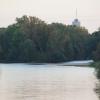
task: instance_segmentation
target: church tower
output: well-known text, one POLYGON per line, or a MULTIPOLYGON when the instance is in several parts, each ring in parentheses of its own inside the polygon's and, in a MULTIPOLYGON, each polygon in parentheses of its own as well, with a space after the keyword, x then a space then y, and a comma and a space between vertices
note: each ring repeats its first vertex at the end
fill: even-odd
POLYGON ((77 17, 77 8, 76 11, 76 17, 72 23, 73 27, 74 26, 80 27, 80 22, 77 17))

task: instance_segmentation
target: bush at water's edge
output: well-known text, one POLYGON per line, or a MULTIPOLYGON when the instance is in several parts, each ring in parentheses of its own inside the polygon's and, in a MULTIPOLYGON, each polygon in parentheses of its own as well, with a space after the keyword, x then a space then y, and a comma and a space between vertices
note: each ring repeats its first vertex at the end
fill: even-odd
POLYGON ((100 100, 100 61, 96 61, 98 62, 93 62, 91 65, 91 67, 94 67, 96 71, 96 77, 98 78, 98 82, 96 84, 95 92, 96 92, 100 100))
POLYGON ((95 68, 96 72, 96 75, 99 80, 100 78, 100 61, 96 62, 95 62, 90 65, 95 68))

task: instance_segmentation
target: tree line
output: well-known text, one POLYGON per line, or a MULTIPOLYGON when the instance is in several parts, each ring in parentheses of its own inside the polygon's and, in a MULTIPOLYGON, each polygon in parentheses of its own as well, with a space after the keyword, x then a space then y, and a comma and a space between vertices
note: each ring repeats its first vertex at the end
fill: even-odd
POLYGON ((61 23, 56 23, 48 24, 40 19, 36 17, 29 16, 23 16, 20 18, 16 18, 16 23, 13 24, 8 26, 7 28, 0 28, 0 62, 43 62, 61 62, 75 60, 87 60, 89 59, 100 60, 100 32, 99 30, 91 34, 89 34, 88 30, 83 27, 78 27, 71 25, 65 25, 61 23))

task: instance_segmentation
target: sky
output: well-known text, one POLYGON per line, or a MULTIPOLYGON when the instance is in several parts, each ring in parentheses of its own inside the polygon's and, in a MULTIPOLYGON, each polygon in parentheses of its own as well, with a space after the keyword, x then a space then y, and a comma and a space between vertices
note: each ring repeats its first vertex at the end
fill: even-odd
POLYGON ((76 17, 76 7, 77 9, 78 14, 78 18, 80 21, 82 26, 86 27, 89 31, 91 33, 99 29, 97 28, 100 27, 100 0, 0 0, 0 27, 7 27, 9 25, 14 23, 17 16, 18 17, 22 17, 23 15, 34 16, 35 16, 43 20, 48 23, 56 22, 63 23, 69 26, 76 17))

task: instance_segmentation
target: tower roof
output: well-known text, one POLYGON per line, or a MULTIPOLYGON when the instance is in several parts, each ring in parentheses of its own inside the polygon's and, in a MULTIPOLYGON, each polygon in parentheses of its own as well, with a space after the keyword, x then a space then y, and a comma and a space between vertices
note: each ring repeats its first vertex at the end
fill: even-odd
POLYGON ((76 11, 76 17, 72 23, 72 25, 79 27, 80 27, 80 22, 77 17, 77 8, 76 11))
POLYGON ((80 27, 80 21, 78 19, 74 19, 74 22, 73 20, 72 25, 79 27, 80 27))

